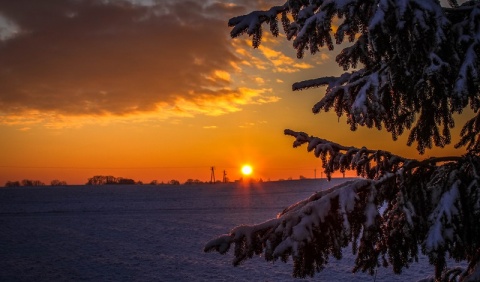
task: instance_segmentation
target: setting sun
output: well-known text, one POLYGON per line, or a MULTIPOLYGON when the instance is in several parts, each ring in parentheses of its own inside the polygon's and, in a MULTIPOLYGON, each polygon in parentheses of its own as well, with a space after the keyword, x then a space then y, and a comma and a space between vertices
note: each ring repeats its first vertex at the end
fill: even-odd
POLYGON ((253 171, 252 167, 249 165, 244 165, 241 169, 242 174, 246 176, 250 175, 253 171))

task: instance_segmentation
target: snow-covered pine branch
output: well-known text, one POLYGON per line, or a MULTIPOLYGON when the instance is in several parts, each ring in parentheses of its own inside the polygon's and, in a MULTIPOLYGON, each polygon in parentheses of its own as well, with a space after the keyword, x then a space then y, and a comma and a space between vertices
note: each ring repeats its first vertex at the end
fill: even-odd
POLYGON ((383 150, 370 150, 364 147, 360 148, 351 146, 347 147, 321 138, 310 136, 303 132, 297 132, 288 129, 283 133, 296 138, 292 147, 298 147, 307 143, 307 151, 314 152, 314 155, 322 160, 322 166, 328 179, 331 179, 331 174, 338 171, 343 173, 348 170, 355 170, 358 176, 374 179, 380 179, 384 177, 389 177, 393 173, 402 173, 406 170, 411 170, 418 167, 433 167, 438 163, 460 161, 462 157, 455 156, 430 158, 420 161, 413 159, 408 159, 383 150))
MULTIPOLYGON (((288 39, 292 41, 300 59, 307 49, 312 55, 320 51, 323 46, 333 49, 333 36, 337 45, 347 40, 354 43, 341 51, 336 60, 344 70, 356 69, 337 78, 327 77, 307 80, 293 85, 294 90, 298 90, 327 85, 326 95, 312 108, 314 113, 334 109, 338 116, 345 115, 353 131, 359 126, 384 128, 391 133, 394 140, 406 131, 410 131, 407 145, 415 143, 420 154, 435 146, 442 147, 451 143, 450 129, 454 126, 453 114, 462 112, 469 104, 475 113, 479 112, 480 104, 477 98, 479 94, 480 53, 480 1, 468 1, 460 5, 455 1, 451 1, 452 7, 441 7, 438 0, 323 0, 313 1, 291 0, 281 6, 276 6, 267 11, 257 11, 230 20, 229 25, 233 26, 232 37, 247 33, 253 37, 253 47, 259 47, 262 32, 261 25, 265 22, 270 24, 273 34, 278 35, 277 16, 282 13, 282 23, 288 39), (333 32, 332 23, 335 19, 339 21, 339 27, 333 32), (288 14, 292 14, 293 22, 289 20, 288 14)), ((470 131, 464 136, 478 135, 478 131, 470 131)))
MULTIPOLYGON (((395 273, 401 273, 402 269, 418 259, 419 245, 435 267, 439 278, 446 269, 446 256, 468 261, 471 266, 460 274, 465 279, 477 270, 476 266, 480 260, 480 179, 476 171, 480 168, 480 157, 468 155, 455 162, 448 162, 438 167, 420 162, 387 174, 378 179, 362 179, 345 182, 330 189, 315 193, 309 198, 287 208, 274 219, 255 225, 244 225, 236 227, 229 233, 212 240, 205 245, 205 252, 214 251, 225 253, 234 245, 234 260, 232 264, 237 265, 254 255, 263 254, 267 261, 286 260, 290 257, 294 260, 293 277, 311 276, 325 268, 330 257, 342 259, 342 250, 350 244, 356 257, 354 271, 368 271, 372 275, 377 267, 391 265, 395 273), (379 208, 385 206, 385 211, 380 215, 379 208)), ((331 145, 343 150, 348 148, 337 144, 331 145)), ((375 152, 365 148, 365 152, 375 152)), ((407 159, 395 156, 403 161, 407 159)))
MULTIPOLYGON (((371 180, 362 180, 346 182, 327 191, 322 191, 313 195, 308 199, 291 206, 279 214, 277 218, 258 225, 248 226, 238 226, 229 233, 207 243, 205 247, 206 252, 215 250, 224 253, 228 251, 231 245, 235 244, 235 257, 233 263, 237 265, 246 259, 251 257, 255 254, 263 254, 268 261, 280 259, 285 262, 291 255, 294 260, 293 276, 298 277, 312 276, 323 268, 331 255, 340 260, 342 253, 342 249, 352 241, 356 242, 360 235, 365 220, 359 211, 375 204, 371 202, 363 203, 356 203, 355 198, 358 193, 374 193, 372 189, 371 180)), ((368 229, 379 230, 376 209, 369 207, 371 213, 368 222, 368 229)), ((364 248, 363 256, 376 253, 371 249, 364 248)), ((363 232, 362 237, 367 237, 375 232, 363 232)), ((369 268, 374 269, 377 265, 373 265, 369 268)), ((370 197, 372 201, 376 198, 370 197)))
POLYGON ((228 21, 228 26, 234 27, 231 32, 231 37, 234 38, 246 33, 250 36, 252 36, 252 44, 255 49, 260 45, 261 41, 262 33, 262 24, 266 22, 270 24, 270 30, 274 36, 278 36, 279 28, 278 30, 277 15, 282 13, 282 21, 287 24, 286 12, 289 10, 288 2, 280 6, 275 6, 267 11, 254 11, 247 15, 239 16, 233 18, 228 21))
POLYGON ((295 277, 311 276, 325 267, 330 257, 341 258, 343 248, 351 244, 357 257, 353 271, 373 271, 381 265, 391 265, 396 274, 416 260, 420 251, 428 256, 431 264, 435 266, 435 280, 480 281, 480 55, 480 0, 465 1, 460 4, 455 0, 448 1, 452 7, 441 7, 438 0, 288 0, 285 4, 231 19, 232 38, 246 33, 252 37, 253 47, 258 47, 262 36, 262 23, 268 23, 273 34, 278 35, 277 18, 280 14, 287 40, 292 40, 298 58, 302 58, 306 50, 315 55, 324 46, 334 49, 332 35, 338 45, 346 39, 352 43, 340 52, 335 61, 346 71, 338 77, 322 77, 298 82, 293 85, 293 91, 326 85, 326 94, 313 108, 314 113, 334 109, 339 117, 345 114, 353 131, 359 126, 383 128, 392 134, 393 140, 409 129, 408 145, 415 143, 420 154, 434 145, 441 147, 451 142, 450 129, 454 127, 453 114, 462 112, 468 105, 476 115, 463 126, 457 147, 467 146, 468 153, 462 156, 431 158, 420 161, 401 157, 386 151, 346 146, 299 132, 285 129, 285 134, 295 137, 294 148, 307 143, 307 149, 322 159, 324 171, 329 179, 335 171, 355 170, 366 179, 346 182, 328 190, 317 192, 309 198, 286 209, 275 218, 261 224, 238 227, 206 244, 205 251, 227 252, 234 245, 234 266, 256 254, 263 254, 268 261, 293 257, 295 277), (467 261, 469 265, 466 270, 446 268, 446 257, 467 261), (339 24, 335 32, 331 26, 334 19, 339 24), (378 212, 381 206, 385 208, 383 213, 378 212))

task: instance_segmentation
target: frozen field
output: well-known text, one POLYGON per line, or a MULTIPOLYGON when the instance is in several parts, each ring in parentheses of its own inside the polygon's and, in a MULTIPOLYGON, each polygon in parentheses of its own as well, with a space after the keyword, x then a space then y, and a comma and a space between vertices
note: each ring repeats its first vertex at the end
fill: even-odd
MULTIPOLYGON (((291 276, 291 264, 265 262, 262 258, 255 258, 238 267, 231 266, 232 253, 223 256, 216 253, 203 253, 203 246, 208 240, 228 231, 235 226, 244 223, 258 223, 273 217, 290 204, 309 196, 314 192, 344 180, 340 179, 328 183, 324 180, 263 183, 245 187, 236 184, 188 186, 95 186, 24 188, 0 188, 0 281, 192 281, 295 281, 291 276)), ((374 277, 361 273, 351 274, 354 258, 346 253, 342 261, 331 260, 329 267, 315 277, 315 281, 374 281, 374 277)), ((400 276, 393 274, 390 269, 380 269, 375 281, 415 281, 430 275, 433 270, 422 257, 422 263, 414 265, 400 276)))

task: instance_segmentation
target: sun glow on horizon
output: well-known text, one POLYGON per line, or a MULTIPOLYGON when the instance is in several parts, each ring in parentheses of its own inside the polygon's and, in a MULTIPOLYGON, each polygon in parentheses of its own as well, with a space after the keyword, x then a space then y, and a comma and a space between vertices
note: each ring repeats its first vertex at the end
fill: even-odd
POLYGON ((241 171, 243 175, 248 176, 252 174, 253 170, 252 166, 251 166, 247 164, 242 166, 241 171))

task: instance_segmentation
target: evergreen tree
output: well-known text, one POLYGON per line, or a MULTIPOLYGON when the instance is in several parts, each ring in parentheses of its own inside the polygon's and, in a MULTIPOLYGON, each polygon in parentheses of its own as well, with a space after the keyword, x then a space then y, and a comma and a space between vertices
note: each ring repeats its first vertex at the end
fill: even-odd
POLYGON ((390 132, 394 140, 405 132, 409 132, 408 145, 415 144, 420 155, 433 146, 442 147, 451 143, 450 129, 454 127, 454 114, 461 113, 469 106, 475 116, 463 126, 457 147, 465 147, 467 152, 464 156, 441 157, 418 160, 401 157, 383 150, 351 147, 286 129, 285 134, 295 137, 294 148, 306 144, 306 148, 322 160, 324 172, 329 177, 336 171, 356 170, 362 179, 351 181, 318 193, 286 209, 275 218, 260 224, 238 227, 206 244, 205 251, 227 252, 234 245, 234 266, 256 254, 263 254, 267 261, 294 259, 293 276, 298 277, 312 276, 324 268, 330 257, 341 259, 343 249, 350 244, 356 257, 354 271, 366 271, 372 274, 378 266, 390 266, 396 274, 417 260, 419 252, 426 254, 431 264, 435 266, 435 280, 480 281, 480 79, 480 0, 459 3, 455 0, 448 1, 449 7, 443 7, 438 0, 289 0, 285 4, 230 19, 231 34, 234 38, 246 33, 251 37, 254 49, 260 45, 262 37, 262 25, 267 24, 275 37, 279 34, 278 18, 288 39, 292 41, 298 58, 302 58, 306 50, 315 55, 324 45, 330 50, 345 41, 352 42, 335 57, 337 62, 346 72, 338 77, 323 77, 294 83, 293 91, 326 85, 326 93, 313 108, 314 114, 333 109, 339 117, 345 115, 352 131, 359 126, 375 127, 390 132), (449 269, 445 262, 448 257, 469 262, 466 269, 449 269), (340 22, 337 31, 332 31, 333 20, 340 22), (381 205, 386 207, 383 213, 378 212, 381 205))

